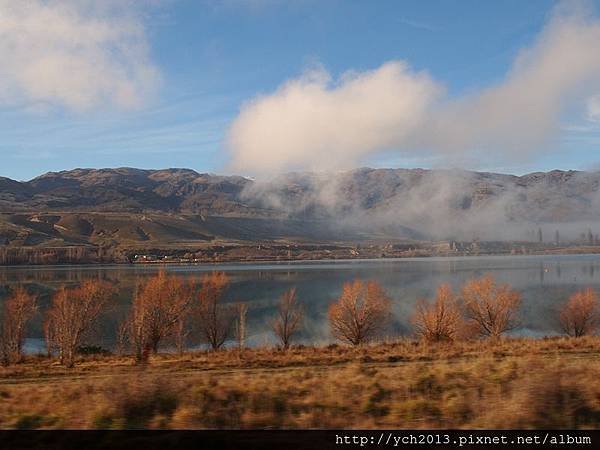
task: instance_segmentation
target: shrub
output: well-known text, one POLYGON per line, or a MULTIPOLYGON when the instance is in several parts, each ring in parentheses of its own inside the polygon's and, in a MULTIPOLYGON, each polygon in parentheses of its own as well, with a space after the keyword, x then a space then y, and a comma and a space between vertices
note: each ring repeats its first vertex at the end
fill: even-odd
POLYGON ((17 287, 5 301, 3 307, 3 314, 0 315, 0 356, 4 364, 8 364, 20 362, 22 358, 22 349, 25 337, 25 331, 27 323, 31 320, 37 309, 37 296, 30 294, 22 287, 17 287))
POLYGON ((74 367, 76 350, 80 345, 85 335, 92 328, 108 301, 114 293, 114 289, 108 283, 91 280, 83 282, 81 286, 74 288, 62 288, 52 297, 52 304, 48 313, 46 327, 47 325, 46 337, 52 341, 47 343, 48 348, 56 347, 60 353, 60 362, 68 367, 74 367))
POLYGON ((173 335, 178 328, 180 334, 184 333, 184 327, 180 327, 182 319, 189 310, 193 299, 194 285, 185 282, 181 277, 168 275, 165 271, 161 270, 157 275, 149 279, 136 290, 130 315, 127 322, 127 326, 120 328, 119 334, 126 333, 129 340, 134 349, 136 362, 144 362, 148 357, 150 352, 157 354, 160 343, 167 337, 173 335))
POLYGON ((219 350, 230 336, 235 319, 235 313, 232 308, 222 304, 223 295, 228 286, 229 282, 227 275, 223 272, 214 272, 203 277, 202 281, 202 285, 199 296, 199 303, 197 307, 198 325, 200 331, 206 343, 208 343, 212 350, 219 350))
POLYGON ((471 325, 475 327, 479 335, 486 337, 497 338, 506 332, 512 330, 518 326, 517 314, 521 301, 521 295, 507 284, 497 285, 492 276, 488 275, 478 279, 469 280, 463 287, 462 294, 465 314, 471 325))
POLYGON ((421 300, 417 303, 415 315, 413 318, 413 323, 417 334, 421 339, 431 342, 450 341, 454 340, 457 336, 461 319, 460 312, 450 285, 446 284, 442 284, 437 291, 436 298, 433 304, 428 304, 425 300, 421 300))
POLYGON ((332 334, 340 340, 356 346, 374 339, 385 327, 390 317, 390 300, 384 290, 377 282, 371 281, 365 283, 359 280, 344 284, 342 293, 338 300, 329 307, 329 318, 332 334))
POLYGON ((560 312, 559 319, 563 332, 572 337, 579 337, 592 334, 596 332, 600 324, 600 307, 598 299, 598 293, 594 290, 589 288, 578 292, 570 296, 568 300, 560 312))

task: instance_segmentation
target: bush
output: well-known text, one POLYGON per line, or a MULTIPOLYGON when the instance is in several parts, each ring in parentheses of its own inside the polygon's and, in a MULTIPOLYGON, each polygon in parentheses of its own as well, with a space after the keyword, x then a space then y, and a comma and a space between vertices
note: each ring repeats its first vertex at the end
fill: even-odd
POLYGON ((390 316, 391 301, 381 286, 375 281, 364 282, 359 279, 352 282, 344 284, 342 293, 338 300, 329 307, 329 318, 332 334, 338 339, 352 345, 356 346, 372 340, 378 336, 386 326, 390 316))
POLYGON ((570 296, 560 313, 559 318, 563 332, 569 336, 574 337, 581 337, 587 335, 594 334, 597 330, 600 324, 600 305, 598 299, 598 295, 595 290, 588 288, 588 289, 577 292, 570 296))
POLYGON ((442 284, 437 291, 436 298, 433 304, 428 304, 426 301, 422 300, 417 303, 416 312, 413 321, 417 335, 422 339, 429 342, 453 341, 457 336, 461 319, 455 296, 449 284, 442 284))
POLYGON ((462 295, 466 317, 471 323, 466 326, 475 326, 480 336, 496 339, 506 332, 515 329, 518 325, 517 313, 521 302, 521 295, 507 284, 499 285, 490 274, 479 279, 470 280, 463 286, 462 295))

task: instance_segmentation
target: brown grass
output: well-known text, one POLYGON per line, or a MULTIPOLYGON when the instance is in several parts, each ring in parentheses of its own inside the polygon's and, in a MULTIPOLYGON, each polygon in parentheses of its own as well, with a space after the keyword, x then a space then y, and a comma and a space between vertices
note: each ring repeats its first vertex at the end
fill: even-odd
POLYGON ((130 357, 82 357, 75 368, 68 370, 46 359, 29 357, 24 363, 0 370, 0 428, 320 428, 495 428, 598 428, 600 422, 600 337, 541 339, 507 339, 494 343, 483 341, 456 343, 425 344, 406 340, 356 348, 338 346, 293 348, 285 352, 269 349, 234 350, 153 356, 146 367, 135 366, 130 357))

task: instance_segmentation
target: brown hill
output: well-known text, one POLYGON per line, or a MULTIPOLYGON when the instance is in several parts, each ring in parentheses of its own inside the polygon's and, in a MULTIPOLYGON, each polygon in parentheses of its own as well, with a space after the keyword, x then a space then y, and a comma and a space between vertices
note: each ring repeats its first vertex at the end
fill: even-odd
POLYGON ((387 239, 455 239, 470 240, 474 238, 508 240, 537 239, 532 230, 542 227, 547 240, 558 229, 564 238, 577 238, 581 232, 593 233, 600 216, 600 172, 555 171, 534 173, 521 176, 456 170, 390 169, 361 169, 338 173, 291 173, 266 181, 255 181, 244 177, 201 174, 189 169, 146 170, 127 168, 111 169, 81 169, 48 173, 24 183, 0 177, 0 245, 22 246, 37 245, 124 245, 139 243, 176 245, 183 243, 229 241, 285 240, 331 241, 387 239))

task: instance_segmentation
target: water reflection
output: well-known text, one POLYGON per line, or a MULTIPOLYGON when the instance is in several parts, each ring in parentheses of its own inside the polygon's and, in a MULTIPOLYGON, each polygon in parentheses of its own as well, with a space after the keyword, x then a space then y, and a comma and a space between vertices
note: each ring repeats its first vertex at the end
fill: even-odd
MULTIPOLYGON (((301 340, 306 343, 323 343, 331 340, 327 323, 327 309, 329 304, 340 292, 344 282, 357 278, 377 280, 386 288, 393 299, 394 322, 392 332, 398 334, 411 333, 410 320, 416 300, 423 297, 431 297, 439 283, 446 282, 457 288, 468 279, 490 273, 500 281, 511 284, 523 294, 522 326, 515 334, 540 336, 557 333, 556 311, 572 291, 585 286, 600 288, 600 257, 596 255, 564 255, 560 256, 528 256, 441 258, 420 258, 394 260, 243 264, 200 265, 196 266, 167 266, 166 269, 187 277, 200 278, 203 273, 215 270, 225 270, 231 278, 231 286, 227 294, 228 302, 246 301, 249 307, 248 317, 249 345, 261 345, 272 341, 268 328, 269 319, 274 315, 277 298, 289 287, 296 286, 299 298, 305 303, 306 318, 301 340)), ((118 286, 119 294, 102 320, 96 339, 102 346, 113 346, 116 326, 127 314, 134 287, 138 281, 155 273, 159 268, 155 266, 61 266, 57 267, 0 267, 0 298, 4 297, 10 285, 25 284, 39 293, 42 312, 47 306, 52 292, 62 285, 74 285, 88 278, 102 279, 118 286)), ((36 317, 28 332, 28 348, 35 347, 42 337, 41 317, 36 317)))

